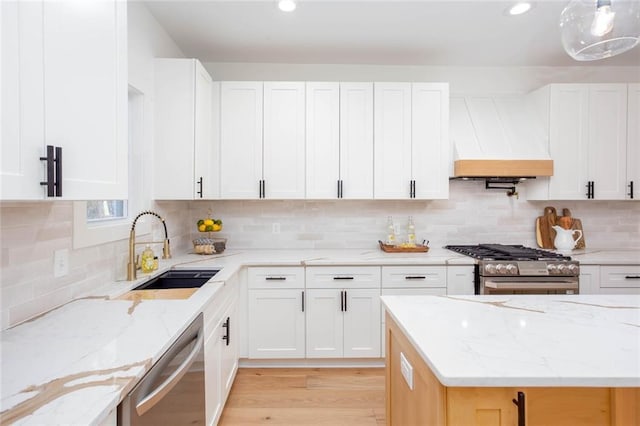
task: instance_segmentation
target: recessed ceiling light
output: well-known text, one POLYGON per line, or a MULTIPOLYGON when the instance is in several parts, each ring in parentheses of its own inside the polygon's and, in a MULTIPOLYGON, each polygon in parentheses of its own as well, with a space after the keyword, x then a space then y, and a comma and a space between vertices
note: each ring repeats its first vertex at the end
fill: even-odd
POLYGON ((279 0, 278 5, 279 9, 285 12, 291 12, 295 10, 296 8, 296 2, 293 0, 279 0))
POLYGON ((508 14, 511 15, 519 15, 523 14, 527 12, 531 9, 532 5, 531 3, 527 2, 518 2, 511 6, 508 10, 508 14))

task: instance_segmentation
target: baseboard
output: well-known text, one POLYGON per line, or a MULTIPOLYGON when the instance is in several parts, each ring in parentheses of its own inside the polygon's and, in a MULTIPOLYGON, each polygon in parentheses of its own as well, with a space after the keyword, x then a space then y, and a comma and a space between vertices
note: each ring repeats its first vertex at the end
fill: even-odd
POLYGON ((332 359, 249 359, 243 358, 239 360, 239 368, 383 368, 385 365, 385 358, 356 358, 352 359, 348 358, 332 359))

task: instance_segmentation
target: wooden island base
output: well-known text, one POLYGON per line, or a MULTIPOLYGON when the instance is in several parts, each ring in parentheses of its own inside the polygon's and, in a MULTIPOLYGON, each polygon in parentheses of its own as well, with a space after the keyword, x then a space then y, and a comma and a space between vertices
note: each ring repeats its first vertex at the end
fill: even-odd
POLYGON ((386 419, 389 426, 427 425, 432 426, 507 426, 526 425, 565 426, 570 425, 593 426, 623 426, 640 425, 640 388, 525 387, 446 387, 441 384, 391 317, 386 314, 386 419), (413 390, 410 389, 401 371, 401 353, 413 369, 413 390), (518 392, 524 393, 524 418, 519 418, 518 406, 512 401, 518 399, 518 392))

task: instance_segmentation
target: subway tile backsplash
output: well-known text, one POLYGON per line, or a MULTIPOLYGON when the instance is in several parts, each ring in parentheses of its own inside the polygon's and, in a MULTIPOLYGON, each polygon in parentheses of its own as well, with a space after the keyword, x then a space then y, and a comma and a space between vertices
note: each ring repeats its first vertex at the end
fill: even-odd
MULTIPOLYGON (((429 240, 431 246, 488 242, 535 245, 534 222, 546 205, 553 205, 559 210, 568 206, 574 216, 582 219, 587 247, 618 248, 640 248, 640 202, 606 201, 531 202, 506 196, 504 191, 486 191, 482 182, 464 182, 452 181, 449 200, 366 201, 344 200, 322 201, 289 201, 267 200, 239 201, 157 201, 152 208, 166 218, 173 253, 191 251, 191 239, 203 236, 196 231, 196 221, 212 210, 212 216, 224 220, 223 230, 215 236, 227 237, 227 249, 277 249, 376 248, 378 239, 385 239, 387 216, 393 217, 400 234, 404 234, 408 215, 414 218, 418 240, 429 240)), ((106 282, 124 278, 128 246, 126 240, 74 250, 72 246, 73 204, 67 201, 41 202, 0 202, 0 305, 2 330, 76 298, 90 296, 106 282), (64 248, 69 249, 70 259, 69 275, 59 278, 53 277, 53 252, 64 248)))

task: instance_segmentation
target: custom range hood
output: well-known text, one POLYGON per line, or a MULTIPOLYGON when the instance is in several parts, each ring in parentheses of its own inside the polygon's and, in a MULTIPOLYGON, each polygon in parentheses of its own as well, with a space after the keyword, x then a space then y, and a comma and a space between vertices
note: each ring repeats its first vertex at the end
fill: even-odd
POLYGON ((453 168, 451 172, 452 179, 462 179, 485 180, 489 189, 513 189, 514 185, 526 179, 553 175, 553 164, 549 152, 548 136, 540 118, 537 114, 534 103, 526 96, 474 96, 458 97, 452 96, 450 103, 450 134, 452 145, 453 168), (510 188, 490 184, 512 184, 510 188))

